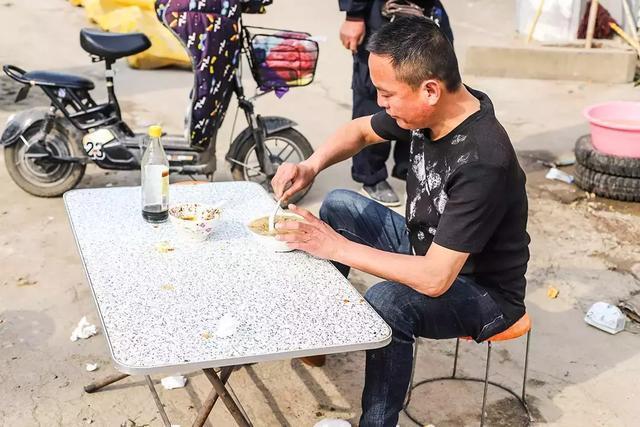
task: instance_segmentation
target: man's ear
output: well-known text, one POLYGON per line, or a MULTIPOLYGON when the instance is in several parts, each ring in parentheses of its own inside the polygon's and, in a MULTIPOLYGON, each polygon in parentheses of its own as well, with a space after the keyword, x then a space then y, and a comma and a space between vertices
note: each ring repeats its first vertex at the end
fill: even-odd
POLYGON ((436 105, 440 98, 442 93, 442 88, 439 82, 432 79, 423 81, 420 88, 421 94, 425 103, 432 107, 436 105))

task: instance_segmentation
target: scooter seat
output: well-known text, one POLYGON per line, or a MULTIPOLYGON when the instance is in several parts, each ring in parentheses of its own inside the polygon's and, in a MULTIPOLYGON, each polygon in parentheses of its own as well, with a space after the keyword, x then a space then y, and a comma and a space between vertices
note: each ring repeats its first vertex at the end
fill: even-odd
POLYGON ((31 71, 23 74, 22 78, 25 80, 29 80, 32 84, 40 86, 59 87, 77 89, 92 90, 94 87, 94 83, 90 80, 84 77, 70 74, 46 71, 31 71))
POLYGON ((142 33, 111 33, 98 30, 85 28, 80 31, 80 43, 82 48, 89 53, 96 56, 113 60, 132 55, 144 51, 150 47, 151 43, 147 36, 142 33))

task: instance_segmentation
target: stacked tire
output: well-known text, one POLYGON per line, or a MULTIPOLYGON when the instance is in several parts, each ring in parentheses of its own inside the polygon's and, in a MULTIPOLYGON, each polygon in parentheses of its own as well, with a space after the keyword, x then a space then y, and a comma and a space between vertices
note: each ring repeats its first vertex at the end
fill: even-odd
POLYGON ((591 193, 607 198, 625 201, 633 201, 640 202, 640 158, 623 157, 606 154, 596 150, 593 146, 589 134, 578 139, 575 146, 576 165, 575 176, 575 183, 582 189, 591 193))

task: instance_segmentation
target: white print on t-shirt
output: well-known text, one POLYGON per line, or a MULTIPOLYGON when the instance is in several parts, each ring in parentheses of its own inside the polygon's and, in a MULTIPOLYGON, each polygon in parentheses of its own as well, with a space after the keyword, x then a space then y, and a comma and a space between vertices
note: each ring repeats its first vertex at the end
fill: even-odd
POLYGON ((413 171, 420 185, 423 186, 426 182, 426 171, 424 157, 424 153, 420 153, 413 157, 412 165, 413 171))
POLYGON ((457 160, 457 164, 461 166, 462 165, 467 164, 471 156, 471 152, 467 152, 459 157, 457 160))
POLYGON ((427 180, 427 187, 429 192, 430 192, 441 185, 441 179, 440 175, 436 173, 432 170, 431 169, 428 173, 427 180))
POLYGON ((421 198, 421 194, 417 194, 411 201, 409 205, 409 218, 407 219, 411 220, 415 218, 417 204, 421 198))
POLYGON ((434 203, 437 211, 440 215, 442 215, 445 209, 446 205, 448 201, 448 196, 442 188, 438 196, 434 199, 434 203))
POLYGON ((465 141, 467 137, 466 135, 460 135, 460 134, 454 136, 451 141, 451 145, 456 145, 460 143, 465 141))
MULTIPOLYGON (((444 186, 445 182, 449 179, 453 171, 459 167, 468 163, 473 160, 477 160, 477 152, 469 151, 458 156, 454 165, 448 165, 445 158, 444 170, 438 171, 439 162, 426 160, 424 152, 419 152, 414 154, 415 139, 410 148, 411 155, 412 171, 416 179, 418 190, 409 201, 408 206, 408 221, 412 221, 416 216, 418 207, 428 210, 427 215, 429 215, 434 207, 439 216, 443 214, 448 201, 448 195, 445 191, 444 186), (429 199, 432 203, 419 203, 425 197, 429 199)), ((452 145, 456 145, 467 140, 467 135, 457 134, 452 139, 452 145)), ((416 139, 424 140, 424 136, 422 132, 418 131, 412 131, 412 136, 416 139)), ((434 232, 429 234, 435 235, 435 229, 434 232)))
POLYGON ((412 139, 416 139, 423 140, 425 139, 423 132, 420 130, 413 130, 411 131, 412 135, 412 139))
MULTIPOLYGON (((426 169, 424 159, 424 154, 422 152, 412 158, 412 169, 415 176, 421 188, 426 188, 426 169)), ((413 199, 409 202, 409 220, 411 220, 415 217, 417 205, 422 197, 422 192, 418 192, 413 199)), ((427 193, 429 193, 429 189, 427 187, 427 193)))

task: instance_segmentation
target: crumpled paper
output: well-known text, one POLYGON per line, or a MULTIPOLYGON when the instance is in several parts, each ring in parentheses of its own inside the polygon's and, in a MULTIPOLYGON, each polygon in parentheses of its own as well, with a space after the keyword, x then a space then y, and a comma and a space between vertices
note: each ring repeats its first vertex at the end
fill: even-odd
POLYGON ((545 178, 552 180, 557 180, 571 184, 574 182, 574 177, 571 175, 561 170, 554 167, 550 168, 545 176, 545 178))
POLYGON ((173 376, 166 377, 161 379, 161 383, 165 389, 169 390, 179 388, 183 388, 186 384, 187 378, 181 375, 173 376))
POLYGON ((75 342, 79 339, 86 339, 92 336, 97 334, 97 328, 95 325, 91 324, 87 321, 86 316, 83 316, 76 327, 73 331, 71 335, 70 340, 75 342))
POLYGON ((86 370, 90 372, 92 372, 98 369, 98 364, 94 364, 88 363, 86 365, 86 370))
POLYGON ((231 315, 227 313, 227 314, 223 315, 218 324, 217 329, 214 335, 219 338, 224 338, 228 337, 232 335, 236 332, 239 322, 231 315))

